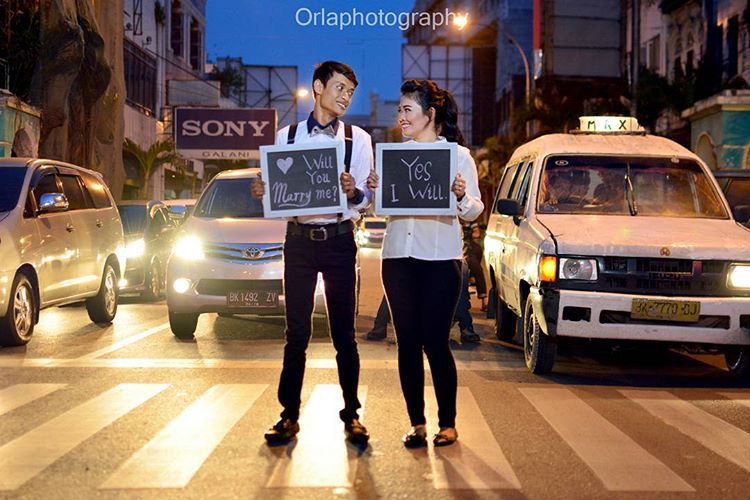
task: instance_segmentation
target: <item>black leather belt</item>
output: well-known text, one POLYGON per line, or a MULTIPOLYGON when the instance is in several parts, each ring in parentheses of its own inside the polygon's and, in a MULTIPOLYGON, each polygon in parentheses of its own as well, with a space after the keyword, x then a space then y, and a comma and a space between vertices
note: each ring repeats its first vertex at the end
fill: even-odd
POLYGON ((352 232, 354 228, 354 224, 351 220, 347 220, 340 223, 335 223, 324 225, 302 224, 297 224, 293 222, 288 222, 286 234, 296 236, 302 236, 313 241, 324 241, 339 235, 346 234, 352 232))

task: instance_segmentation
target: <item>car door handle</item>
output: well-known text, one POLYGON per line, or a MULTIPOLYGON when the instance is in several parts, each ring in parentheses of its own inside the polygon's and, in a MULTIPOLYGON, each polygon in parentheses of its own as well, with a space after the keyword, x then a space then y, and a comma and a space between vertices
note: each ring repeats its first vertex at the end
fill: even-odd
POLYGON ((101 220, 97 220, 96 223, 96 227, 100 228, 103 227, 104 224, 103 223, 101 220))
POLYGON ((66 229, 68 232, 72 232, 76 229, 75 228, 72 224, 68 223, 66 227, 66 229))

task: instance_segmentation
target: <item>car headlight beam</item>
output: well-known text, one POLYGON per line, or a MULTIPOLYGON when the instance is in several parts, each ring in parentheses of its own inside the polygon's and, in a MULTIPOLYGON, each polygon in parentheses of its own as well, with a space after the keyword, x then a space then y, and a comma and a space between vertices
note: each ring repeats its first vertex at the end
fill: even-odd
POLYGON ((591 281, 595 281, 598 279, 597 264, 597 260, 589 258, 560 258, 560 279, 591 281))
POLYGON ((727 278, 727 285, 729 288, 742 289, 750 289, 750 265, 733 264, 729 266, 727 278))
POLYGON ((197 236, 191 235, 181 237, 177 240, 173 248, 173 255, 178 258, 189 261, 203 260, 205 257, 202 241, 197 236))
POLYGON ((145 242, 143 238, 139 238, 128 243, 125 249, 126 258, 137 258, 143 256, 145 252, 145 242))

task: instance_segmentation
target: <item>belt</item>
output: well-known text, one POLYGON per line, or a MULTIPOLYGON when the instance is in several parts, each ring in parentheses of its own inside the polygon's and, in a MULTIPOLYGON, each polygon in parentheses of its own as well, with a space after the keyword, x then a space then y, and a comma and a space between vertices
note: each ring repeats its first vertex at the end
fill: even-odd
POLYGON ((323 241, 336 236, 349 233, 354 230, 354 224, 351 220, 347 220, 340 223, 335 223, 323 225, 303 224, 298 224, 288 221, 286 235, 302 236, 313 241, 323 241))

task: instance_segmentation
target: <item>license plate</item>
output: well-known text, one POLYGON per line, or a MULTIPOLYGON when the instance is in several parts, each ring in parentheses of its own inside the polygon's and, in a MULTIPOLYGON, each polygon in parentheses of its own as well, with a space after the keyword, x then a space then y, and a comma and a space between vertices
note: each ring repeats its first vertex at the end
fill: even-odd
POLYGON ((279 303, 279 291, 257 290, 240 290, 238 291, 231 291, 227 293, 227 307, 246 308, 256 308, 261 309, 278 307, 279 303))
POLYGON ((656 320, 676 321, 683 322, 695 322, 699 320, 700 308, 700 302, 692 301, 660 300, 633 299, 631 307, 631 318, 635 319, 656 320))

